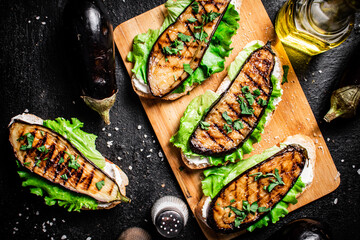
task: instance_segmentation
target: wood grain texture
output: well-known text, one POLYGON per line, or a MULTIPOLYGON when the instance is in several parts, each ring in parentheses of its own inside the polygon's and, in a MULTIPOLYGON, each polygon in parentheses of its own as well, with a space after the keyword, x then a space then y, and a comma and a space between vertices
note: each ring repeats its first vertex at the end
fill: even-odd
MULTIPOLYGON (((289 210, 292 211, 325 195, 335 190, 340 185, 340 178, 313 114, 287 56, 279 40, 276 36, 273 26, 260 0, 243 1, 240 12, 240 27, 232 42, 233 51, 226 63, 227 67, 245 45, 252 40, 271 41, 283 64, 291 66, 288 77, 289 83, 283 85, 284 94, 271 121, 265 129, 260 143, 254 145, 254 150, 249 156, 260 152, 282 141, 288 136, 299 134, 307 135, 313 139, 317 148, 317 162, 315 168, 315 176, 314 181, 310 188, 299 198, 299 202, 295 205, 290 206, 289 210)), ((169 139, 178 129, 180 119, 186 107, 193 98, 204 93, 207 89, 216 90, 222 79, 226 76, 226 71, 214 75, 192 91, 190 95, 185 96, 173 102, 158 100, 140 99, 170 165, 175 175, 193 213, 196 206, 202 196, 201 183, 202 171, 195 171, 187 169, 180 170, 182 163, 179 150, 170 144, 169 139)), ((131 49, 133 39, 137 34, 146 32, 149 28, 154 29, 160 27, 166 14, 166 8, 162 5, 123 23, 116 27, 114 31, 115 42, 130 76, 132 64, 126 61, 126 56, 131 49)), ((229 239, 239 235, 217 236, 198 221, 204 233, 208 239, 229 239)))

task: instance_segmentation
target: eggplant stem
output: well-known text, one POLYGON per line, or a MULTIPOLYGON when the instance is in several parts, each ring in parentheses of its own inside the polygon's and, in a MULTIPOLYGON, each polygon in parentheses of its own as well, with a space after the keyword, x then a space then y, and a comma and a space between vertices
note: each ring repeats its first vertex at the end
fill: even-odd
POLYGON ((124 197, 121 193, 120 198, 121 202, 130 203, 131 203, 131 199, 125 196, 124 197))
POLYGON ((323 119, 327 122, 330 122, 336 118, 344 114, 345 113, 339 110, 334 109, 336 108, 331 108, 324 117, 323 119))
POLYGON ((109 113, 111 108, 114 104, 116 99, 116 95, 118 91, 111 96, 107 98, 101 99, 95 99, 91 97, 87 96, 81 96, 81 97, 88 106, 95 111, 98 112, 106 124, 109 125, 110 123, 110 118, 109 113))

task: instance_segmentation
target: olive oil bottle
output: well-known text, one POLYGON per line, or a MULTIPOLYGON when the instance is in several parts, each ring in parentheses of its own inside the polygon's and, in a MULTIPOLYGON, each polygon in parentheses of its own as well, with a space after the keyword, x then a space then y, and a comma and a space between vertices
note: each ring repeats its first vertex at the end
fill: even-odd
POLYGON ((295 49, 312 56, 336 47, 346 40, 353 28, 355 16, 355 12, 360 9, 360 0, 288 0, 280 10, 275 21, 275 29, 278 36, 284 45, 295 49))

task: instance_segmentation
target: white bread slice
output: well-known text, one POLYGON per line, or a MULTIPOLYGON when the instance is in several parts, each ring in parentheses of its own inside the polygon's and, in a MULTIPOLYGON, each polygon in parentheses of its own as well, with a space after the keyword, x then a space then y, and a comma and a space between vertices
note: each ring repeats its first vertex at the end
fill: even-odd
MULTIPOLYGON (((203 163, 197 164, 193 162, 192 162, 186 157, 182 151, 181 152, 181 158, 184 163, 188 168, 196 170, 197 169, 203 169, 207 168, 212 167, 210 163, 209 162, 205 163, 204 164, 202 160, 201 162, 203 163)), ((282 63, 278 55, 274 49, 271 50, 275 53, 275 64, 273 72, 274 75, 276 70, 276 75, 279 80, 282 79, 283 74, 282 63)), ((227 75, 223 80, 219 86, 216 92, 219 95, 226 91, 231 83, 232 82, 229 76, 227 75)), ((254 45, 256 42, 262 45, 266 45, 261 41, 254 40, 256 41, 252 41, 245 46, 244 49, 249 46, 254 45)), ((267 126, 270 121, 275 110, 273 111, 267 115, 267 120, 265 124, 265 128, 267 126)), ((280 97, 280 101, 277 102, 276 105, 281 101, 280 97)), ((223 165, 225 165, 229 162, 227 162, 223 165)), ((281 88, 281 85, 278 86, 281 88)))
MULTIPOLYGON (((299 134, 287 137, 283 142, 285 146, 293 144, 298 145, 306 149, 308 156, 308 161, 305 165, 303 171, 300 176, 305 184, 305 187, 302 192, 295 197, 298 198, 311 186, 313 178, 309 181, 303 179, 303 174, 309 174, 304 172, 308 170, 314 173, 315 169, 316 157, 316 149, 315 145, 313 141, 310 137, 304 135, 299 134)), ((197 205, 195 209, 195 214, 198 219, 206 226, 210 229, 206 222, 206 218, 207 208, 210 205, 211 199, 210 197, 204 195, 201 199, 197 205)))

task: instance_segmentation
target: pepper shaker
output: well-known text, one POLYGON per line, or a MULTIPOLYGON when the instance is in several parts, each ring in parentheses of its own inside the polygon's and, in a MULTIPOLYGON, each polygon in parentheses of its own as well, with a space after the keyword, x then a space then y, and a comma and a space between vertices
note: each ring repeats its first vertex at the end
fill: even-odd
POLYGON ((157 200, 154 204, 151 211, 152 222, 156 227, 158 232, 163 236, 167 238, 172 238, 178 236, 187 223, 188 217, 188 210, 186 204, 180 199, 176 197, 170 196, 166 196, 157 200))

